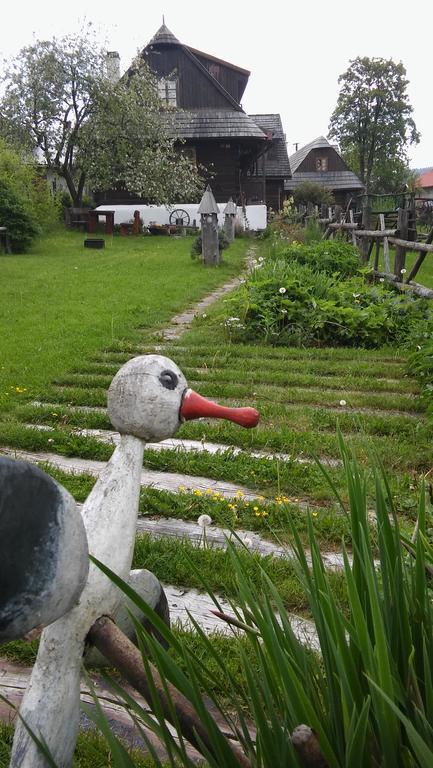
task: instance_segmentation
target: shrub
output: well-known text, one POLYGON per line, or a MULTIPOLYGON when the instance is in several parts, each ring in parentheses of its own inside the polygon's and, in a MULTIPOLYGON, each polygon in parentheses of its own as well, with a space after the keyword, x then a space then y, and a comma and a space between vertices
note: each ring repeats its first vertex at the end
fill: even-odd
POLYGON ((428 302, 414 297, 410 292, 401 294, 395 289, 367 283, 361 274, 343 280, 337 272, 331 272, 331 268, 335 267, 335 261, 331 256, 328 264, 329 272, 316 271, 309 263, 301 264, 302 260, 316 264, 318 259, 311 248, 297 245, 284 250, 284 258, 271 257, 267 262, 258 264, 247 280, 225 304, 225 311, 229 317, 223 322, 225 329, 229 318, 235 316, 238 321, 235 327, 229 326, 230 338, 265 341, 274 345, 303 345, 354 346, 375 347, 395 341, 399 342, 404 338, 407 328, 426 321, 429 316, 428 302), (297 257, 288 259, 288 255, 297 257))
POLYGON ((59 216, 59 206, 57 200, 53 198, 46 180, 32 158, 20 154, 0 138, 0 180, 4 182, 12 192, 21 202, 28 216, 41 231, 46 230, 57 223, 59 216))
POLYGON ((334 197, 332 191, 318 182, 306 181, 296 187, 292 194, 295 205, 303 204, 306 205, 310 203, 314 205, 319 205, 323 204, 330 205, 334 202, 334 197))
POLYGON ((353 245, 337 240, 330 241, 322 241, 315 243, 309 247, 305 247, 300 243, 295 243, 289 246, 280 246, 274 250, 274 257, 284 259, 289 262, 295 260, 300 264, 307 265, 313 270, 320 271, 330 275, 351 276, 356 274, 360 269, 360 264, 358 251, 353 245))
POLYGON ((30 245, 32 241, 39 231, 39 229, 32 218, 28 213, 24 202, 16 193, 11 186, 0 178, 0 226, 6 226, 10 237, 12 252, 19 253, 25 251, 30 245))

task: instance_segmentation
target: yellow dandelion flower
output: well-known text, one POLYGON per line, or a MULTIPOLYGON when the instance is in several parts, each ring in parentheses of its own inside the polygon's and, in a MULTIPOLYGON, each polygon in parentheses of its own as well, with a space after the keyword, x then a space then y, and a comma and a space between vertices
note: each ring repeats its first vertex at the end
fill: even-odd
POLYGON ((257 512, 258 510, 259 512, 259 508, 256 506, 254 506, 253 509, 253 511, 257 512))
POLYGON ((205 492, 207 496, 208 495, 212 495, 213 493, 213 489, 211 488, 207 488, 205 492))
POLYGON ((256 517, 260 517, 260 512, 257 511, 256 513, 255 511, 255 515, 256 517))
POLYGON ((270 514, 266 511, 262 511, 262 517, 265 517, 269 515, 270 514))
POLYGON ((194 495, 199 496, 203 495, 202 494, 202 491, 199 489, 194 489, 194 495))
POLYGON ((318 516, 318 512, 313 511, 312 514, 313 517, 317 517, 318 516))
POLYGON ((180 492, 184 492, 186 489, 184 485, 180 485, 179 484, 178 489, 180 492))

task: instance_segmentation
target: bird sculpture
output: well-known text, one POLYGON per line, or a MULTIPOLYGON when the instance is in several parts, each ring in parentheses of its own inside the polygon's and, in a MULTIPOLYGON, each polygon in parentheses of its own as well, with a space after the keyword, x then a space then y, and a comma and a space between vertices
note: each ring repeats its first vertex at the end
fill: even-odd
MULTIPOLYGON (((173 436, 183 421, 203 417, 226 418, 245 427, 253 427, 258 423, 259 414, 254 408, 227 408, 207 400, 188 388, 185 378, 177 366, 168 358, 158 355, 147 355, 134 358, 126 363, 115 376, 108 390, 108 413, 113 426, 121 433, 121 439, 85 502, 82 511, 89 553, 102 562, 125 581, 129 578, 136 531, 143 454, 146 441, 159 441, 173 436)), ((75 605, 66 607, 67 612, 43 630, 38 654, 17 720, 10 766, 14 768, 44 768, 49 764, 28 729, 45 743, 58 768, 68 768, 72 763, 79 723, 80 689, 80 674, 86 637, 95 621, 102 616, 114 616, 121 600, 121 593, 103 572, 91 562, 84 588, 79 584, 83 571, 74 586, 75 605)), ((73 558, 69 549, 69 562, 61 561, 66 573, 73 564, 73 558)))

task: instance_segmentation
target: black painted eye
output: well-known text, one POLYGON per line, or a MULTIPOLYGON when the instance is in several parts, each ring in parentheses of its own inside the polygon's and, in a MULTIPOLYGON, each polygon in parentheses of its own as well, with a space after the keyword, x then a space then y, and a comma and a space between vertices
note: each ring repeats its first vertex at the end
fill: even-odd
POLYGON ((159 380, 164 388, 171 390, 175 389, 178 383, 178 378, 176 374, 172 371, 168 370, 163 370, 159 376, 159 380))

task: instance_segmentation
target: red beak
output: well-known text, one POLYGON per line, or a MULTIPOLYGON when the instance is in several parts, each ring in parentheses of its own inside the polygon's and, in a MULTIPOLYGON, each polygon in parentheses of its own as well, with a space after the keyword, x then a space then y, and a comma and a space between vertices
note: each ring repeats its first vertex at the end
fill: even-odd
POLYGON ((254 427, 258 424, 259 418, 259 414, 257 410, 251 407, 239 408, 233 408, 222 406, 206 399, 191 389, 187 389, 184 396, 180 411, 180 416, 182 420, 190 420, 204 417, 221 418, 229 420, 242 426, 248 428, 254 427))

